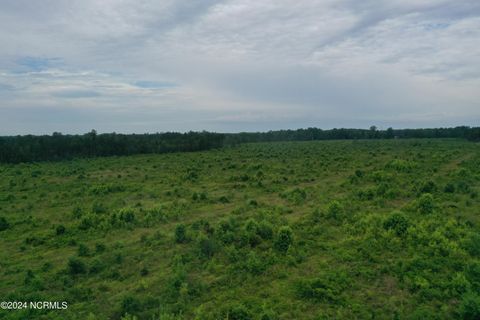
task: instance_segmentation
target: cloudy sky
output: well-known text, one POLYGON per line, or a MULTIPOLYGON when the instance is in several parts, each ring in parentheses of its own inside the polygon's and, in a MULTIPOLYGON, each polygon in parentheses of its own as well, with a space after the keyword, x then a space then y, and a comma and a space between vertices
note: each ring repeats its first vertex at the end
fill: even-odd
POLYGON ((101 0, 0 0, 0 135, 61 132, 66 133, 83 133, 95 128, 99 132, 149 132, 203 130, 229 132, 308 127, 368 127, 374 124, 381 128, 428 127, 465 125, 480 125, 480 1, 476 0, 261 0, 101 0))

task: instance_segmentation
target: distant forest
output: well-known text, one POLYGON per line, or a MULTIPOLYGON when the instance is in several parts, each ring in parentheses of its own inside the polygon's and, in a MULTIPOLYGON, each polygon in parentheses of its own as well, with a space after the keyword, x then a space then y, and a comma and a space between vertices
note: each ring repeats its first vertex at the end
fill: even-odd
POLYGON ((260 132, 228 133, 197 132, 179 133, 172 132, 149 134, 123 134, 111 133, 99 134, 94 130, 82 135, 66 135, 56 132, 51 135, 36 136, 32 135, 0 137, 0 163, 12 163, 66 160, 76 158, 104 156, 115 156, 139 154, 198 151, 252 142, 292 141, 347 139, 443 138, 459 138, 480 141, 480 127, 471 127, 463 126, 452 128, 413 129, 396 129, 378 130, 374 125, 369 129, 336 129, 324 130, 317 128, 260 132))

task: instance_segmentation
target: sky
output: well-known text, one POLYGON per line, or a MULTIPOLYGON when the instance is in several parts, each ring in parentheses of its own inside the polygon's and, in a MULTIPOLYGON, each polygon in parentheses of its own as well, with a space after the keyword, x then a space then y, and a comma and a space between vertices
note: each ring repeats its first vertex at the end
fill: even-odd
POLYGON ((0 135, 68 133, 84 133, 94 129, 100 132, 133 133, 202 130, 221 132, 260 131, 313 127, 326 128, 343 127, 367 128, 374 124, 380 129, 480 125, 480 0, 261 0, 101 0, 0 0, 0 135))

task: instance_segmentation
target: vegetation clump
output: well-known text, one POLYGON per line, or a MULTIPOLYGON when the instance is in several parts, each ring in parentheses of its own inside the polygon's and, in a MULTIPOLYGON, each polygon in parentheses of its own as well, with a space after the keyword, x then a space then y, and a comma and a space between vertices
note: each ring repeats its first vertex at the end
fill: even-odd
POLYGON ((403 213, 395 211, 390 214, 385 221, 384 220, 383 227, 387 230, 392 230, 399 236, 404 236, 406 233, 409 226, 409 223, 407 218, 403 213))
POLYGON ((417 210, 422 214, 432 214, 435 208, 434 200, 433 196, 429 193, 426 193, 421 195, 417 202, 417 210))
POLYGON ((84 262, 77 258, 73 257, 68 260, 68 272, 72 275, 84 274, 87 272, 87 268, 84 262))
POLYGON ((187 230, 185 225, 183 224, 178 224, 175 228, 174 234, 176 243, 185 243, 187 240, 187 230))
POLYGON ((279 229, 275 239, 274 245, 277 250, 282 253, 286 253, 290 247, 293 243, 294 238, 293 237, 293 233, 292 229, 288 226, 284 226, 279 229))
POLYGON ((57 236, 58 235, 63 235, 66 231, 66 229, 64 225, 58 225, 55 230, 57 236))
POLYGON ((339 201, 335 200, 333 200, 328 204, 327 211, 327 218, 334 219, 332 220, 337 220, 341 219, 342 211, 343 213, 343 208, 339 201))
POLYGON ((5 217, 0 217, 0 231, 2 231, 6 230, 10 228, 10 224, 9 223, 6 219, 5 217))

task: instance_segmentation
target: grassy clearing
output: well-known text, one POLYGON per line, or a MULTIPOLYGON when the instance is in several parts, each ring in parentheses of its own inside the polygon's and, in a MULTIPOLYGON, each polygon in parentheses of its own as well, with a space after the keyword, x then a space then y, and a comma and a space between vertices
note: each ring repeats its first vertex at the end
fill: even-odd
POLYGON ((478 144, 457 140, 424 140, 332 141, 251 144, 203 152, 87 159, 63 162, 9 165, 0 165, 0 290, 2 301, 69 301, 68 310, 41 311, 0 311, 0 319, 127 319, 137 317, 141 319, 371 319, 476 319, 480 313, 480 246, 479 225, 480 150, 478 144))

